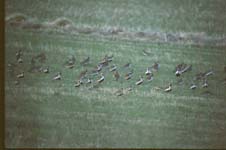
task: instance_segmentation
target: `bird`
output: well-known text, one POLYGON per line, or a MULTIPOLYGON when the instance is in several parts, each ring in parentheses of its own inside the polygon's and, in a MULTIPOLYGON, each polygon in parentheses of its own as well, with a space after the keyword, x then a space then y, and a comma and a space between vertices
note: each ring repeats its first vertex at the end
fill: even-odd
POLYGON ((72 56, 70 56, 69 60, 67 62, 68 65, 73 65, 74 64, 76 60, 73 54, 72 56))
POLYGON ((148 67, 145 73, 145 75, 149 75, 152 74, 152 73, 149 67, 148 67))
POLYGON ((19 60, 17 59, 21 58, 22 54, 22 50, 18 50, 16 53, 16 59, 19 60))
POLYGON ((47 67, 41 70, 43 71, 41 72, 45 73, 49 73, 49 67, 47 67))
POLYGON ((125 77, 126 80, 128 80, 132 78, 132 74, 126 74, 125 77))
POLYGON ((192 65, 188 65, 183 63, 178 65, 177 65, 175 74, 176 76, 180 76, 181 74, 186 72, 192 69, 192 65))
POLYGON ((208 86, 207 79, 205 77, 204 82, 202 85, 202 88, 207 88, 208 86))
POLYGON ((19 74, 18 73, 17 78, 24 78, 24 72, 23 72, 19 74))
POLYGON ((17 59, 18 64, 19 63, 23 63, 23 59, 21 57, 17 59))
POLYGON ((108 66, 109 62, 107 56, 105 56, 99 63, 99 65, 106 66, 108 66))
POLYGON ((192 83, 190 87, 191 90, 192 88, 192 90, 197 88, 197 85, 193 83, 192 83))
POLYGON ((115 92, 116 96, 122 96, 123 94, 123 88, 121 88, 115 92))
POLYGON ((88 57, 79 63, 82 65, 87 65, 89 63, 90 59, 89 55, 88 57))
POLYGON ((188 71, 192 69, 192 65, 188 65, 184 66, 184 67, 181 71, 181 73, 183 73, 188 71))
POLYGON ((151 53, 146 51, 147 50, 143 50, 143 55, 146 56, 151 55, 151 53))
POLYGON ((133 70, 132 70, 126 74, 125 75, 125 79, 127 80, 131 79, 133 72, 133 70))
POLYGON ((95 68, 93 71, 92 69, 90 75, 93 76, 100 74, 99 73, 95 68))
POLYGON ((152 81, 153 80, 153 76, 154 75, 150 74, 146 76, 146 78, 148 81, 152 81))
POLYGON ((98 64, 95 68, 94 66, 94 69, 91 70, 92 75, 96 75, 102 70, 103 66, 102 64, 98 64))
POLYGON ((141 85, 143 82, 144 81, 142 76, 140 76, 140 78, 136 83, 136 85, 141 85))
POLYGON ((53 78, 53 80, 61 80, 61 72, 58 72, 53 78))
POLYGON ((70 69, 74 68, 74 64, 66 64, 65 67, 69 69, 70 69))
POLYGON ((111 56, 105 55, 106 60, 109 62, 111 62, 112 61, 114 56, 113 57, 113 53, 111 56))
POLYGON ((206 78, 207 77, 214 74, 214 72, 212 71, 208 71, 206 72, 205 73, 206 78))
POLYGON ((15 83, 13 84, 18 85, 19 83, 19 81, 17 80, 13 82, 15 83))
POLYGON ((16 56, 21 56, 22 52, 21 48, 20 51, 19 49, 16 53, 16 56))
POLYGON ((82 77, 86 76, 87 72, 88 72, 86 68, 85 70, 80 73, 79 75, 79 79, 84 78, 82 77))
POLYGON ((172 91, 172 84, 170 83, 168 87, 165 89, 164 90, 165 92, 169 92, 172 91))
POLYGON ((162 90, 162 88, 160 87, 154 87, 153 89, 157 91, 162 90))
POLYGON ((194 78, 194 80, 200 80, 205 77, 205 73, 201 72, 200 72, 196 74, 194 78))
POLYGON ((181 71, 177 70, 176 70, 175 74, 176 76, 180 76, 182 74, 181 71))
POLYGON ((40 66, 31 66, 33 67, 29 68, 28 72, 33 73, 37 73, 42 72, 42 67, 40 66))
POLYGON ((103 82, 105 78, 102 72, 101 75, 100 79, 97 80, 97 83, 102 83, 103 82))
POLYGON ((130 85, 127 89, 127 91, 132 91, 132 87, 130 85))
POLYGON ((109 70, 111 72, 115 71, 117 68, 115 64, 113 64, 109 70))
POLYGON ((79 87, 81 85, 81 81, 79 79, 74 85, 75 87, 79 87))
POLYGON ((197 74, 196 75, 194 79, 197 80, 199 80, 207 77, 214 74, 215 73, 211 70, 212 71, 201 72, 197 74))
POLYGON ((183 73, 181 72, 182 68, 186 65, 183 63, 182 64, 178 64, 176 67, 176 71, 175 74, 177 76, 179 76, 183 73))
POLYGON ((160 66, 159 63, 155 62, 152 67, 155 71, 158 71, 160 66))
POLYGON ((102 70, 103 66, 103 64, 98 64, 96 68, 95 67, 95 71, 100 72, 102 70))
POLYGON ((90 83, 92 83, 92 81, 89 77, 87 80, 88 85, 90 83))
POLYGON ((73 68, 76 60, 74 56, 73 55, 69 57, 65 64, 65 67, 71 69, 73 68))
POLYGON ((118 81, 118 80, 120 77, 120 75, 118 71, 117 70, 113 72, 113 75, 116 81, 118 81))

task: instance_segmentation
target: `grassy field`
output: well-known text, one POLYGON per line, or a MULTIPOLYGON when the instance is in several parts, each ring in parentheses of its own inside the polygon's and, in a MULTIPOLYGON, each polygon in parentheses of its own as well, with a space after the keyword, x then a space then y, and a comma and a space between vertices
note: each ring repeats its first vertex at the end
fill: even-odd
POLYGON ((226 148, 226 92, 226 85, 221 83, 226 76, 224 69, 226 65, 225 35, 226 16, 225 12, 226 2, 222 0, 214 1, 195 0, 179 1, 173 0, 165 1, 124 1, 78 0, 74 1, 48 0, 19 1, 10 0, 6 3, 5 60, 5 117, 6 130, 5 128, 6 147, 36 147, 40 148, 53 147, 57 148, 64 147, 111 147, 144 148, 148 147, 157 148, 226 148), (112 64, 118 65, 121 78, 115 82, 111 72, 105 72, 105 81, 97 88, 90 89, 89 86, 84 85, 78 88, 74 87, 74 83, 80 72, 86 69, 90 70, 106 55, 114 55, 112 64), (201 83, 197 83, 199 87, 195 90, 189 90, 192 78, 198 73, 206 71, 213 68, 215 74, 208 79, 209 87, 206 89, 200 88, 201 83), (42 67, 50 66, 50 74, 29 72, 32 57, 44 52, 47 58, 45 62, 38 62, 42 67), (143 75, 147 68, 155 62, 159 62, 160 66, 159 71, 154 73, 154 80, 150 82, 145 81, 142 85, 136 87, 135 82, 139 79, 139 75, 143 75), (177 84, 178 80, 173 71, 176 65, 182 62, 193 65, 192 71, 182 74, 183 84, 177 84), (125 81, 123 75, 129 71, 121 68, 128 62, 132 63, 134 74, 131 80, 125 81), (71 55, 75 56, 77 65, 72 69, 65 68, 64 64, 71 55), (121 88, 127 89, 130 85, 134 89, 121 96, 114 95, 115 91, 121 88), (15 54, 20 48, 23 53, 23 64, 17 64, 15 54), (173 84, 173 90, 167 93, 162 90, 156 90, 156 87, 167 86, 169 82, 173 84), (182 40, 175 41, 163 36, 170 34, 177 38, 179 32, 185 35, 182 40), (16 75, 24 70, 25 77, 19 80, 19 84, 15 86, 16 75), (52 78, 58 71, 62 72, 62 80, 53 82, 52 78), (90 56, 90 65, 82 66, 78 63, 88 56, 90 56), (67 20, 67 28, 56 23, 56 19, 67 20), (14 19, 20 17, 24 20, 10 25, 10 17, 14 19), (143 50, 149 51, 151 56, 143 56, 143 50), (8 63, 16 65, 9 68, 8 63), (153 40, 153 35, 157 36, 157 40, 153 40), (120 33, 112 33, 120 29, 120 33))

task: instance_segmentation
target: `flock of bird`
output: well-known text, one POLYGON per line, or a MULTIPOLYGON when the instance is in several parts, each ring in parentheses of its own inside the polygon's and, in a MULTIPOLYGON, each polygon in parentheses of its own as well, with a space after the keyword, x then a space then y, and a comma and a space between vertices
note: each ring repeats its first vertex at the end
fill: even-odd
MULTIPOLYGON (((118 79, 129 80, 133 77, 134 70, 131 66, 131 63, 127 63, 121 67, 128 70, 124 75, 124 79, 120 72, 120 67, 114 64, 110 65, 113 61, 114 56, 112 55, 110 56, 106 55, 99 61, 101 62, 97 63, 93 69, 89 70, 86 69, 80 73, 73 86, 78 88, 83 85, 87 84, 91 85, 90 88, 98 87, 101 83, 105 81, 105 76, 106 72, 111 73, 116 82, 120 80, 118 79)), ((145 82, 143 81, 153 81, 154 72, 158 72, 160 65, 157 61, 152 65, 147 67, 147 69, 140 73, 139 79, 131 86, 126 89, 128 91, 132 91, 133 86, 139 86, 145 82)), ((209 71, 198 73, 193 79, 189 89, 193 90, 197 88, 197 84, 195 84, 195 81, 202 81, 202 85, 201 88, 208 88, 208 77, 214 74, 213 70, 209 70, 209 71)), ((32 67, 29 70, 29 72, 41 72, 46 74, 50 74, 50 67, 35 66, 36 60, 39 59, 39 61, 45 61, 46 57, 44 53, 43 53, 31 58, 31 63, 32 67)), ((184 64, 186 63, 181 63, 176 66, 174 71, 176 78, 187 72, 192 70, 192 65, 184 64)), ((70 69, 74 68, 76 63, 76 59, 74 56, 70 56, 64 65, 64 67, 70 69)), ((23 55, 22 50, 16 51, 16 59, 18 64, 23 63, 23 55)), ((158 88, 159 90, 163 90, 164 92, 168 92, 172 91, 172 83, 169 83, 169 85, 163 88, 158 88)), ((52 78, 52 80, 62 80, 62 72, 57 72, 52 78)), ((85 66, 90 64, 90 57, 88 57, 83 60, 80 63, 81 66, 85 66)), ((19 78, 25 78, 24 71, 16 75, 17 81, 16 79, 15 84, 19 84, 19 78)), ((114 93, 118 96, 124 95, 123 88, 122 88, 114 93)), ((144 50, 142 55, 148 55, 148 52, 144 50)), ((13 64, 8 63, 8 68, 13 67, 13 64)), ((223 82, 226 86, 226 77, 223 82)), ((224 72, 226 72, 226 65, 224 68, 224 72)))

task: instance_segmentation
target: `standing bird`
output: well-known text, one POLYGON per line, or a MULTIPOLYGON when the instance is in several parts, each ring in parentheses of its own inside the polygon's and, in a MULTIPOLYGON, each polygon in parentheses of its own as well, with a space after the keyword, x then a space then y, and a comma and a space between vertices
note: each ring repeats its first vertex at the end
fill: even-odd
POLYGON ((192 65, 186 65, 181 71, 181 73, 184 73, 190 70, 192 70, 192 65))
POLYGON ((143 54, 144 56, 148 56, 152 54, 151 53, 145 50, 143 50, 143 54))
POLYGON ((109 63, 110 62, 113 60, 113 53, 111 56, 105 55, 105 57, 109 63))
POLYGON ((108 56, 106 55, 101 61, 100 63, 99 61, 99 65, 106 66, 108 66, 109 62, 108 60, 108 56))
POLYGON ((180 76, 182 74, 181 70, 187 65, 183 63, 182 64, 178 64, 176 67, 176 71, 175 74, 176 76, 180 76))
POLYGON ((22 61, 22 57, 21 59, 22 54, 22 50, 20 50, 16 52, 16 58, 17 62, 21 63, 23 63, 18 61, 22 61))
POLYGON ((202 83, 202 88, 207 88, 208 87, 207 78, 205 78, 204 81, 203 85, 202 83))
POLYGON ((100 72, 102 70, 103 66, 102 64, 98 64, 94 71, 100 72))
POLYGON ((43 71, 41 72, 45 73, 49 73, 49 67, 47 67, 41 70, 43 71))
POLYGON ((87 80, 87 84, 93 83, 92 82, 92 81, 89 77, 87 80))
POLYGON ((73 86, 78 87, 80 86, 82 82, 79 80, 75 83, 76 84, 73 86))
POLYGON ((148 67, 145 73, 145 75, 149 75, 152 74, 152 73, 149 67, 148 67))
POLYGON ((103 82, 105 78, 102 72, 101 75, 100 79, 97 80, 98 83, 102 83, 103 82))
POLYGON ((17 59, 18 64, 19 63, 23 63, 23 59, 21 57, 17 59))
POLYGON ((20 51, 16 52, 16 59, 18 63, 22 63, 23 61, 22 57, 21 59, 22 55, 22 50, 18 50, 20 51))
POLYGON ((113 75, 116 81, 118 81, 118 80, 120 77, 120 75, 118 71, 117 70, 113 72, 113 75))
POLYGON ((68 65, 73 65, 74 64, 76 60, 74 56, 75 55, 72 55, 67 62, 68 65))
POLYGON ((127 89, 127 91, 132 91, 132 87, 130 85, 127 89))
POLYGON ((65 67, 71 69, 73 68, 76 60, 74 56, 73 55, 71 56, 70 57, 65 64, 65 67))
POLYGON ((142 76, 140 76, 140 78, 136 83, 136 85, 141 85, 143 82, 144 81, 142 76))
POLYGON ((125 75, 125 79, 128 80, 132 78, 133 70, 132 70, 125 75))
POLYGON ((17 78, 24 78, 24 72, 23 72, 19 74, 18 73, 17 78))
POLYGON ((86 76, 87 72, 87 69, 86 69, 79 74, 79 79, 81 79, 86 76))
POLYGON ((175 75, 178 76, 179 76, 184 73, 192 69, 192 65, 188 65, 183 63, 181 64, 179 64, 176 68, 176 70, 175 75))
POLYGON ((197 88, 197 85, 195 84, 194 83, 193 81, 190 87, 190 89, 192 89, 193 90, 197 88))
POLYGON ((153 66, 151 67, 156 71, 158 71, 160 66, 159 63, 155 62, 153 66))
POLYGON ((21 56, 22 54, 22 50, 21 49, 16 52, 16 56, 17 58, 21 56))
POLYGON ((182 74, 181 71, 177 70, 176 70, 175 74, 176 76, 180 76, 182 74))
POLYGON ((58 72, 53 78, 53 80, 61 80, 61 72, 58 72))
POLYGON ((112 72, 116 70, 117 68, 115 64, 114 64, 110 67, 109 71, 112 72))
POLYGON ((66 64, 65 67, 69 69, 70 69, 74 68, 74 64, 66 64))
POLYGON ((152 81, 153 80, 153 76, 154 75, 150 74, 146 76, 146 78, 148 81, 152 81))
POLYGON ((212 71, 208 71, 206 72, 205 73, 205 77, 207 77, 214 74, 214 72, 212 71))
POLYGON ((165 92, 169 92, 172 91, 172 84, 170 83, 168 87, 165 89, 164 90, 165 92))

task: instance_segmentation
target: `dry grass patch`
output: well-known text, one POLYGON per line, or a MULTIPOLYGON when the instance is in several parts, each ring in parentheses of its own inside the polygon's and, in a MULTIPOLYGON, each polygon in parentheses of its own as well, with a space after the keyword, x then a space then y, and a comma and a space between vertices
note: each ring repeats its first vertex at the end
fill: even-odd
POLYGON ((17 14, 13 14, 7 17, 6 18, 5 20, 7 24, 8 24, 12 26, 20 26, 20 25, 25 23, 26 21, 27 23, 27 16, 24 15, 19 13, 15 13, 17 14))
POLYGON ((69 19, 62 17, 63 18, 58 18, 55 20, 51 22, 47 22, 46 25, 50 27, 54 27, 67 28, 73 26, 74 23, 69 19))

